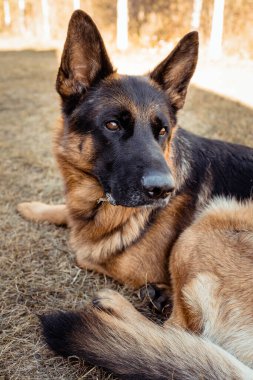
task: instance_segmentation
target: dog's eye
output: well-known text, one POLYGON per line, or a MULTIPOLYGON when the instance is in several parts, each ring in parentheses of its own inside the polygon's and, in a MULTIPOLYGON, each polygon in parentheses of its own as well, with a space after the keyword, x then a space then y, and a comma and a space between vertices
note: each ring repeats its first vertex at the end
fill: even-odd
POLYGON ((162 130, 159 131, 159 136, 163 136, 167 133, 167 129, 164 127, 160 129, 162 130))
POLYGON ((114 121, 110 121, 105 124, 105 125, 107 129, 111 131, 115 131, 120 129, 120 127, 118 123, 114 121))

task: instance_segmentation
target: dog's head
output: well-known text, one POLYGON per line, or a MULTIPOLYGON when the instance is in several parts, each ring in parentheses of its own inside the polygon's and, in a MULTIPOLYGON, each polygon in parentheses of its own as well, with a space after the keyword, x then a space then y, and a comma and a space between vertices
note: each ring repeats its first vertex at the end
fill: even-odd
POLYGON ((168 158, 173 132, 176 122, 176 113, 183 106, 188 85, 196 66, 198 50, 198 36, 196 32, 188 33, 169 55, 148 76, 129 76, 119 75, 114 71, 98 29, 88 15, 81 11, 75 11, 71 18, 57 79, 56 88, 62 99, 62 106, 65 125, 63 150, 65 144, 68 154, 68 160, 79 169, 97 179, 111 204, 132 207, 146 205, 161 205, 166 204, 175 186, 168 158))

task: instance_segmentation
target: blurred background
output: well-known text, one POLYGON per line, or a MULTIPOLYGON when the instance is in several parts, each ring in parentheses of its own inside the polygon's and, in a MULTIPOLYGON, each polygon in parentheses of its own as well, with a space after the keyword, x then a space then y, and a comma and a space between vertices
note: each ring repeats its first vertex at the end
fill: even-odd
POLYGON ((149 69, 168 53, 171 48, 183 35, 192 30, 198 30, 200 35, 201 50, 198 70, 194 78, 194 83, 250 105, 253 105, 253 97, 250 93, 253 83, 253 0, 114 0, 0 0, 0 50, 45 49, 57 49, 59 56, 66 33, 68 21, 73 10, 80 8, 90 14, 97 24, 120 72, 135 73, 142 73, 149 69))

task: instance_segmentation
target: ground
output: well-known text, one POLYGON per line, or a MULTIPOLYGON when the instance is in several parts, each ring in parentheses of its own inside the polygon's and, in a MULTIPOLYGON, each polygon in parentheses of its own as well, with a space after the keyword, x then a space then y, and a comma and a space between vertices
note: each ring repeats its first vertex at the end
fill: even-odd
MULTIPOLYGON (((81 308, 99 288, 111 287, 130 297, 134 304, 139 305, 139 301, 132 291, 120 286, 106 277, 80 269, 76 266, 74 256, 68 245, 68 233, 67 229, 45 224, 30 223, 22 219, 16 212, 16 206, 20 201, 39 200, 52 203, 63 202, 63 194, 61 180, 51 152, 51 139, 55 121, 59 116, 59 101, 54 89, 57 61, 56 51, 0 52, 0 91, 1 95, 0 104, 0 211, 1 215, 0 226, 1 233, 0 254, 0 312, 1 318, 0 341, 0 379, 30 380, 63 379, 67 380, 80 379, 113 379, 113 377, 96 368, 87 366, 79 361, 63 360, 48 350, 42 340, 37 315, 52 310, 81 308)), ((224 139, 253 146, 253 109, 194 86, 190 88, 184 111, 179 116, 180 124, 186 128, 205 136, 224 139)))

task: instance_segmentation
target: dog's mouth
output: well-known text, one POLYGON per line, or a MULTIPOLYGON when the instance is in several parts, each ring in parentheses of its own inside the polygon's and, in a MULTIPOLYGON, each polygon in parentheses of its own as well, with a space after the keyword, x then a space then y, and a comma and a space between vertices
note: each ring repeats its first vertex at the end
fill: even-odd
POLYGON ((103 198, 98 199, 98 203, 105 202, 107 202, 114 206, 133 207, 145 207, 158 208, 162 208, 166 206, 170 201, 173 196, 173 192, 168 193, 166 197, 155 199, 151 199, 145 196, 141 196, 138 194, 133 194, 127 199, 116 200, 112 194, 108 192, 107 192, 103 198))
POLYGON ((113 196, 109 193, 106 193, 106 198, 109 203, 114 206, 118 204, 117 203, 113 196))

